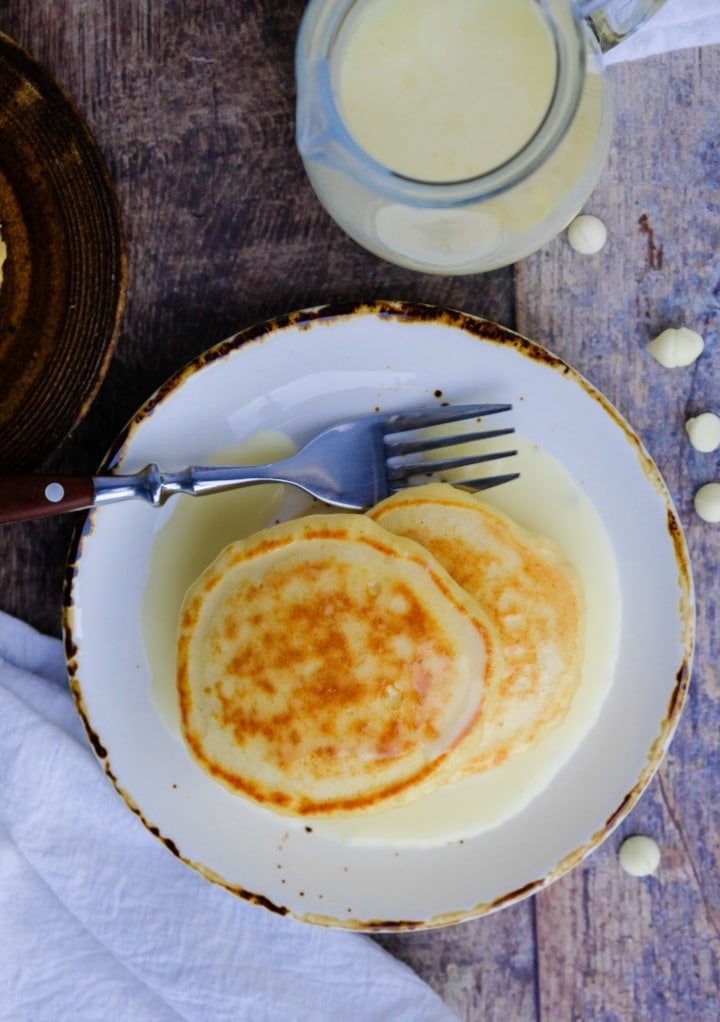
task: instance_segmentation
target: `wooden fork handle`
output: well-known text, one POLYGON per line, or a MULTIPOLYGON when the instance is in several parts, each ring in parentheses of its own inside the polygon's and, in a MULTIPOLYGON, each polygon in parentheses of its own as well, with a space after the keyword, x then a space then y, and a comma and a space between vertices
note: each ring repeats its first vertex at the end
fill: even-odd
POLYGON ((0 475, 0 524, 47 517, 92 506, 95 499, 93 476, 54 474, 16 474, 12 475, 0 475))

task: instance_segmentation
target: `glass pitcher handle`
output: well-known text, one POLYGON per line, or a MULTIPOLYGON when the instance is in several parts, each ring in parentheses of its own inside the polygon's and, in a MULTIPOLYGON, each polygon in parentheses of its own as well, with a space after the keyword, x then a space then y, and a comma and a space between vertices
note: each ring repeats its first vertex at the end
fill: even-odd
POLYGON ((591 25, 603 52, 609 50, 631 34, 660 9, 667 0, 575 0, 575 8, 578 15, 587 19, 591 25))

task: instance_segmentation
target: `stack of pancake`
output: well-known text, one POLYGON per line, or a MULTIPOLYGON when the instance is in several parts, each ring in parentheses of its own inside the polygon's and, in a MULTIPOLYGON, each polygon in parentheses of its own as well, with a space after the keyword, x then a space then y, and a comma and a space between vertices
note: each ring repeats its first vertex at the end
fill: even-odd
POLYGON ((180 620, 177 677, 183 737, 200 766, 233 791, 276 811, 305 816, 345 816, 389 809, 498 764, 537 741, 563 720, 580 681, 582 661, 583 603, 575 571, 553 543, 522 528, 475 495, 444 483, 406 489, 363 514, 318 514, 273 526, 228 546, 187 592, 180 620))

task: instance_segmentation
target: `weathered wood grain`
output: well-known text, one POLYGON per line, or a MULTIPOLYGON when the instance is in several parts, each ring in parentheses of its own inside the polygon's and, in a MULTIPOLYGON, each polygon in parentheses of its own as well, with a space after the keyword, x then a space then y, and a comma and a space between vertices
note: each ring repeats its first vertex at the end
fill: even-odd
MULTIPOLYGON (((207 346, 266 316, 330 300, 395 297, 456 306, 512 325, 559 352, 602 388, 640 432, 668 481, 687 529, 698 589, 698 651, 689 705, 661 773, 620 830, 589 861, 536 898, 487 918, 442 931, 382 937, 380 942, 419 971, 463 1019, 559 1020, 714 1019, 718 1016, 720 922, 718 772, 718 589, 719 531, 696 521, 690 501, 694 487, 720 472, 718 457, 694 454, 683 441, 684 414, 720 404, 720 246, 718 109, 720 49, 674 54, 610 71, 616 91, 617 125, 611 161, 588 208, 609 223, 610 242, 600 257, 582 258, 559 239, 513 270, 466 278, 425 277, 387 265, 359 249, 334 226, 313 197, 293 145, 293 46, 304 2, 196 0, 0 0, 0 27, 46 63, 82 109, 107 159, 124 213, 130 269, 128 303, 116 356, 92 412, 54 458, 58 468, 91 470, 131 413, 166 377, 207 346), (693 369, 669 374, 650 363, 642 347, 654 331, 682 319, 708 336, 708 351, 693 369), (633 880, 620 871, 615 854, 623 834, 649 832, 662 844, 663 860, 657 878, 633 880)), ((58 635, 61 580, 72 521, 58 519, 3 528, 0 534, 0 607, 58 635)))
MULTIPOLYGON (((378 941, 422 976, 455 1011, 460 1019, 470 1022, 492 1021, 533 1022, 540 1019, 537 980, 535 901, 531 899, 493 915, 442 930, 378 937, 378 941)), ((547 1015, 548 1020, 560 1017, 547 1015)))

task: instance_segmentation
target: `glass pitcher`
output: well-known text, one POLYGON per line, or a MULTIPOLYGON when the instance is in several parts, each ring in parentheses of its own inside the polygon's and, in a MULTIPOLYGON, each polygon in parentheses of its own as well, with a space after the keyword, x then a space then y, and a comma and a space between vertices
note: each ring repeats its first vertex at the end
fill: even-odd
POLYGON ((310 0, 301 24, 296 53, 297 103, 297 145, 314 191, 331 216, 356 242, 385 260, 422 272, 442 274, 477 273, 508 265, 532 253, 565 228, 586 202, 605 165, 611 134, 611 103, 602 68, 602 52, 619 42, 659 8, 663 0, 427 0, 310 0))

